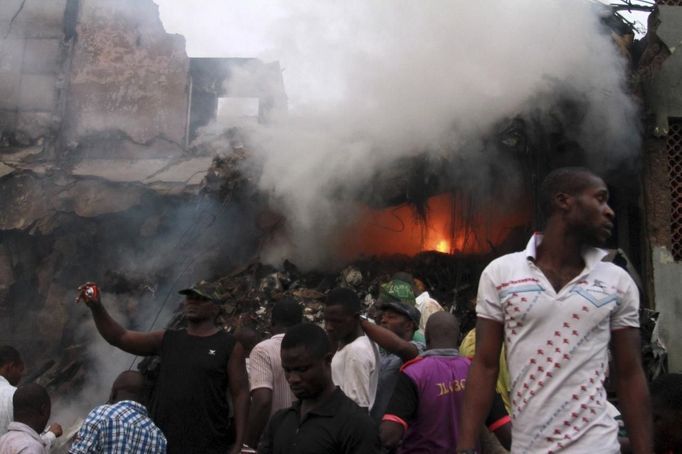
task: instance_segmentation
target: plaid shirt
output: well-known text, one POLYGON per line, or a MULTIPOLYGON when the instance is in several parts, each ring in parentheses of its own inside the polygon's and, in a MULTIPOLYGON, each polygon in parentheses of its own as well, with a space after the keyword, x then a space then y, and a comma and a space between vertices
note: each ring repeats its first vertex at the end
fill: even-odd
POLYGON ((103 405, 95 408, 89 413, 77 435, 73 444, 69 450, 69 454, 90 454, 95 453, 118 454, 155 454, 166 453, 166 439, 161 431, 148 416, 146 408, 137 402, 126 400, 110 405, 103 405))

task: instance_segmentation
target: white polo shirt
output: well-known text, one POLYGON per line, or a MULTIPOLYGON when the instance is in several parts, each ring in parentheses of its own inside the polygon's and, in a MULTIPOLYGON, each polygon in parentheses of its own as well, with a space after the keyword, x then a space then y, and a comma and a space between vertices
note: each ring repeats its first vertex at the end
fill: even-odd
POLYGON ((366 335, 362 335, 336 352, 332 359, 331 370, 334 384, 340 387, 344 394, 360 406, 370 410, 373 406, 376 395, 379 371, 378 364, 378 350, 373 343, 366 335))
POLYGON ((4 435, 8 429, 9 423, 13 421, 13 396, 16 390, 16 388, 9 383, 6 378, 0 375, 0 436, 4 435))
POLYGON ((491 262, 481 275, 477 300, 477 316, 503 323, 512 392, 513 453, 557 452, 566 449, 573 453, 620 453, 617 437, 618 424, 608 413, 606 395, 603 385, 608 366, 608 346, 612 329, 639 327, 639 295, 635 283, 625 271, 614 264, 600 261, 607 253, 593 247, 582 252, 585 266, 582 272, 557 293, 534 261, 542 236, 536 233, 531 239, 525 251, 506 255, 491 262))

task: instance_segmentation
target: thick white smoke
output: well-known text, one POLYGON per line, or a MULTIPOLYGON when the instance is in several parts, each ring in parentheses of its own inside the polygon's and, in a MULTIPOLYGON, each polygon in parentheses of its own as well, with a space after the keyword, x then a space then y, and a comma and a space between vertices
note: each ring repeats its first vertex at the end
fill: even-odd
MULTIPOLYGON (((291 108, 288 115, 276 118, 267 126, 246 126, 260 177, 258 183, 287 217, 290 236, 280 248, 270 251, 273 261, 286 256, 307 264, 319 264, 337 227, 348 219, 358 192, 388 164, 425 150, 436 155, 486 137, 495 122, 527 112, 548 112, 560 95, 572 94, 589 107, 573 132, 574 138, 586 151, 616 160, 629 157, 638 144, 636 108, 624 89, 625 63, 599 19, 604 9, 589 1, 536 0, 464 2, 444 1, 417 2, 408 0, 376 1, 359 0, 343 2, 289 1, 285 10, 280 6, 266 34, 269 50, 256 57, 281 61, 291 108)), ((176 30, 187 35, 191 56, 193 36, 185 30, 176 30)), ((471 171, 485 173, 485 169, 474 167, 471 171)))

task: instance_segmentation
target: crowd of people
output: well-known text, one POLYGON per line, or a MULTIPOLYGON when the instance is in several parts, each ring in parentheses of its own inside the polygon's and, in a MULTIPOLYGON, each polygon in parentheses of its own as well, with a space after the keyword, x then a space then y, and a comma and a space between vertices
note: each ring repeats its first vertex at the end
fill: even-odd
MULTIPOLYGON (((435 453, 519 452, 682 453, 682 374, 666 374, 648 386, 642 369, 639 342, 639 290, 625 270, 603 260, 604 252, 597 248, 610 236, 614 220, 604 181, 584 168, 562 168, 549 173, 541 187, 541 206, 546 217, 542 234, 534 234, 525 250, 493 260, 481 274, 476 305, 477 329, 461 337, 459 320, 430 296, 420 281, 406 273, 398 273, 378 291, 370 319, 361 315, 361 300, 352 289, 339 287, 326 294, 324 328, 304 321, 302 303, 288 298, 274 302, 271 314, 271 337, 256 344, 228 333, 215 324, 222 302, 213 285, 203 282, 183 291, 186 329, 138 332, 125 329, 108 314, 95 285, 83 297, 103 338, 112 345, 134 355, 160 355, 160 370, 149 393, 147 379, 136 371, 123 371, 113 383, 108 403, 92 409, 72 441, 68 453, 274 454, 435 453), (609 401, 603 384, 608 376, 616 385, 618 409, 609 401), (615 414, 622 414, 627 434, 621 437, 615 414)), ((50 398, 44 387, 34 383, 18 386, 25 366, 17 349, 0 347, 0 454, 47 453, 62 430, 58 424, 50 424, 50 398)))

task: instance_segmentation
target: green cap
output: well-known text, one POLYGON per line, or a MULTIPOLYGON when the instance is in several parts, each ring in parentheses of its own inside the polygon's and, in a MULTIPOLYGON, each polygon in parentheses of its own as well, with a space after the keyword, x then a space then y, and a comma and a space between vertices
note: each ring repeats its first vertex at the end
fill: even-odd
POLYGON ((416 303, 414 293, 410 284, 404 281, 396 279, 393 280, 381 285, 379 299, 385 301, 393 301, 397 300, 415 305, 416 303))
POLYGON ((178 293, 182 295, 195 295, 208 300, 214 303, 219 304, 223 304, 224 302, 218 291, 218 285, 205 281, 201 281, 194 285, 190 288, 182 289, 178 293))

